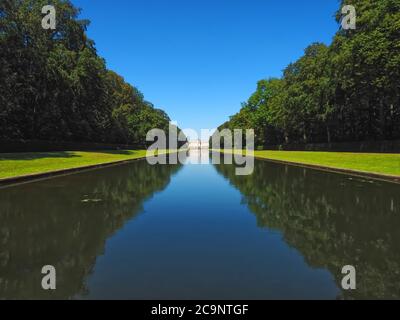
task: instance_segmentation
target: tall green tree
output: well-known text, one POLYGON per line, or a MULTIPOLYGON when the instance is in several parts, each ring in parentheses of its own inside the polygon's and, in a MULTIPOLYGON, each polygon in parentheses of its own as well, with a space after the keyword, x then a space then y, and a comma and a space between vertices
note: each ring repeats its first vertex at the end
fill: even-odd
POLYGON ((144 100, 143 94, 114 72, 107 70, 105 61, 97 53, 93 41, 87 37, 86 32, 89 21, 77 19, 80 11, 68 0, 23 0, 1 0, 0 5, 0 140, 10 139, 91 142, 119 143, 144 145, 147 131, 158 127, 162 129, 168 128, 169 118, 165 113, 144 100), (54 5, 56 9, 56 30, 45 30, 42 26, 42 7, 49 4, 54 5))
POLYGON ((321 142, 327 143, 349 141, 391 140, 400 138, 400 42, 400 0, 342 0, 336 17, 339 29, 330 46, 320 43, 315 43, 306 48, 304 55, 285 69, 281 79, 263 80, 258 83, 256 91, 242 107, 240 111, 221 127, 234 129, 253 127, 256 132, 257 144, 265 147, 276 144, 302 143, 303 144, 321 142), (356 29, 345 30, 341 28, 342 8, 346 5, 353 5, 356 10, 356 29))

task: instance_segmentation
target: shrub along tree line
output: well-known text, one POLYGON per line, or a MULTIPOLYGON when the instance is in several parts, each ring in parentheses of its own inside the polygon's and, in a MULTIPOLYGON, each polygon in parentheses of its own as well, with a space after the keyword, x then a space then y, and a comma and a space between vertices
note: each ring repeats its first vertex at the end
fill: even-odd
POLYGON ((321 43, 314 43, 307 48, 303 56, 284 70, 283 77, 258 81, 256 92, 243 104, 241 110, 218 129, 255 129, 257 147, 297 143, 324 143, 354 141, 391 140, 400 139, 400 0, 342 0, 335 19, 340 23, 342 18, 341 8, 346 5, 352 5, 356 8, 357 24, 355 30, 345 30, 340 28, 334 37, 332 44, 328 46, 321 43))
POLYGON ((1 0, 0 5, 0 140, 41 140, 110 143, 145 145, 146 134, 150 129, 157 128, 167 131, 170 120, 167 114, 146 101, 140 91, 126 82, 122 77, 106 68, 105 61, 97 54, 94 42, 85 34, 90 21, 77 19, 80 12, 69 0, 51 0, 56 10, 56 30, 45 30, 42 26, 42 7, 49 4, 49 0, 1 0))

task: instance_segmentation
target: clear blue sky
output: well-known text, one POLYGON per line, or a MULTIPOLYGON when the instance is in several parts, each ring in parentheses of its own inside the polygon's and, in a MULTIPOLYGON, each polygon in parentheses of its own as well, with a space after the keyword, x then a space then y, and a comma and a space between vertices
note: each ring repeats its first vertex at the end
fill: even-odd
POLYGON ((87 34, 95 41, 100 55, 106 59, 108 68, 114 70, 144 93, 145 98, 166 111, 173 121, 178 121, 180 128, 192 128, 198 130, 202 128, 214 128, 221 124, 240 109, 241 102, 245 101, 255 89, 257 81, 264 78, 281 76, 283 69, 302 55, 305 48, 313 42, 323 42, 329 44, 338 27, 334 19, 334 15, 339 6, 339 0, 112 0, 71 0, 75 5, 83 10, 81 16, 92 21, 87 34))

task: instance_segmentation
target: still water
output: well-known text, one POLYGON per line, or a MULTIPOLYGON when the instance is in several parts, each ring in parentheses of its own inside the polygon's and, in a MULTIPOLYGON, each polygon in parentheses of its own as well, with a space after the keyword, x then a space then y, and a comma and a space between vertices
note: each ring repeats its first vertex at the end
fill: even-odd
POLYGON ((149 166, 145 160, 129 164, 0 189, 0 299, 281 299, 347 299, 400 298, 400 185, 260 161, 256 161, 254 175, 237 177, 233 165, 194 164, 149 166), (57 290, 45 292, 41 287, 41 267, 52 264, 57 269, 57 290), (357 271, 357 289, 352 291, 341 290, 342 267, 346 265, 354 265, 357 271))

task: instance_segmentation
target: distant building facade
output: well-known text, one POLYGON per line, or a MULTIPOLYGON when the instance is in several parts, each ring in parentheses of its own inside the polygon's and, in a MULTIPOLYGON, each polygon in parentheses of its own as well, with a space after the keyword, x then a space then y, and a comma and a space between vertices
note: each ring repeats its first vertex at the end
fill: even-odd
POLYGON ((199 140, 189 141, 189 149, 207 149, 209 148, 209 144, 208 140, 207 142, 199 140))

